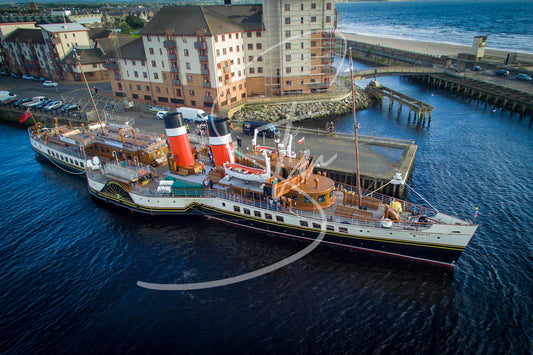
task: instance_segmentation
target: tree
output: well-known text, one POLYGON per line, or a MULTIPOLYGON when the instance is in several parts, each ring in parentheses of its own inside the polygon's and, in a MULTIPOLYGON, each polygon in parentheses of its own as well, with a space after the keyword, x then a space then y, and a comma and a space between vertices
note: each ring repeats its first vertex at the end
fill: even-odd
POLYGON ((129 15, 127 16, 126 16, 125 20, 131 28, 132 29, 139 29, 143 27, 145 22, 144 20, 137 16, 129 15))
POLYGON ((131 33, 132 29, 128 23, 124 22, 121 26, 121 33, 126 35, 131 33))

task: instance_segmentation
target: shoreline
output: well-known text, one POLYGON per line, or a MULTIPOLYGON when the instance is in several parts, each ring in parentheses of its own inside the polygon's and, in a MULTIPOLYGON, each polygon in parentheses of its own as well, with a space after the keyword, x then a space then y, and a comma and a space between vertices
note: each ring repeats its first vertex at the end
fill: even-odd
MULTIPOLYGON (((471 46, 433 42, 391 38, 365 35, 361 35, 353 33, 338 32, 337 37, 342 39, 343 37, 349 40, 392 48, 434 56, 457 56, 458 53, 470 53, 471 49, 471 46)), ((506 58, 508 53, 517 53, 517 60, 522 61, 533 62, 533 53, 529 53, 486 48, 485 51, 485 55, 489 57, 495 57, 506 58)))

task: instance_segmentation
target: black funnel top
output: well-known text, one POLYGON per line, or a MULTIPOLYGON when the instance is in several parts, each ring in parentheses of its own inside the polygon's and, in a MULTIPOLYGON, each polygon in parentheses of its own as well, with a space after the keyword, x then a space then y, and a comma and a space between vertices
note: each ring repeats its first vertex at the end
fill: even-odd
POLYGON ((210 116, 208 121, 207 123, 209 135, 211 137, 220 137, 228 135, 231 131, 229 118, 225 117, 218 117, 220 118, 210 116))
POLYGON ((175 113, 166 114, 164 117, 165 128, 169 129, 176 128, 186 125, 183 119, 182 114, 177 112, 175 113))

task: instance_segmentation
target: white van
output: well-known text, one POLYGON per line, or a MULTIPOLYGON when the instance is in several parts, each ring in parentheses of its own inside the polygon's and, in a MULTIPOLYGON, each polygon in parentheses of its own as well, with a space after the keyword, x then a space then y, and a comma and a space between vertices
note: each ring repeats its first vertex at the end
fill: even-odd
POLYGON ((167 112, 169 111, 163 110, 159 111, 158 111, 156 115, 156 118, 160 120, 164 119, 164 116, 169 113, 167 112))
POLYGON ((43 96, 32 97, 32 101, 27 102, 22 104, 23 107, 32 107, 46 100, 47 100, 47 98, 43 96))
POLYGON ((8 91, 0 91, 0 102, 4 102, 12 98, 18 97, 17 96, 17 95, 12 93, 8 91))
POLYGON ((176 109, 177 112, 182 114, 184 120, 187 121, 192 121, 196 123, 203 123, 207 122, 208 118, 208 115, 201 109, 189 108, 185 107, 181 107, 176 109))

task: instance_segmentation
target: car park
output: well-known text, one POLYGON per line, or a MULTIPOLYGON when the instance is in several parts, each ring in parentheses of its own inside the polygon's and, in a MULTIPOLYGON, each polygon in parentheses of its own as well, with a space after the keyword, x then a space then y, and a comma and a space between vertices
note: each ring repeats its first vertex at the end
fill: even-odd
POLYGON ((46 105, 43 109, 47 111, 49 111, 57 109, 61 107, 63 103, 61 102, 63 101, 54 101, 46 105))
POLYGON ((509 71, 507 70, 502 69, 497 71, 494 74, 498 76, 502 76, 507 77, 509 76, 509 71))
POLYGON ((520 80, 531 81, 532 79, 529 75, 522 73, 520 73, 516 75, 516 78, 520 80))
POLYGON ((43 82, 43 86, 48 87, 56 87, 58 86, 57 82, 52 81, 48 80, 43 82))

